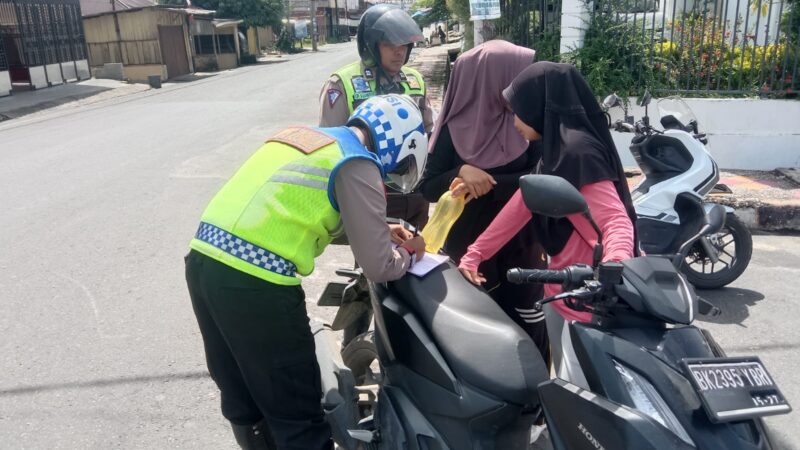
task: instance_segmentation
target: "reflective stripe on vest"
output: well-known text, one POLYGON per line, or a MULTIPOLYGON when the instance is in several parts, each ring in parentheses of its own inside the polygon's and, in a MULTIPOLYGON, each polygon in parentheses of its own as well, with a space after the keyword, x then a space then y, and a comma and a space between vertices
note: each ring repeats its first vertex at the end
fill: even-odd
POLYGON ((294 264, 275 254, 270 251, 208 223, 201 222, 195 237, 221 250, 244 261, 279 275, 291 277, 295 276, 296 268, 294 264))

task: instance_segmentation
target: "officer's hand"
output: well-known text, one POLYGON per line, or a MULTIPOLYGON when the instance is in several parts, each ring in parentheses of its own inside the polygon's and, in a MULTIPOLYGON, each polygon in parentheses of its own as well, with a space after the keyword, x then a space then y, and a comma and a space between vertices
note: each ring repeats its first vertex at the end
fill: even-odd
POLYGON ((415 252, 415 260, 418 261, 424 257, 425 253, 425 242, 423 237, 419 235, 416 235, 402 243, 411 247, 415 252))
POLYGON ((465 278, 466 278, 472 283, 476 285, 480 285, 485 282, 486 282, 486 278, 480 273, 476 271, 463 268, 459 267, 459 270, 465 278))
POLYGON ((407 240, 413 238, 413 233, 407 230, 400 224, 389 224, 388 226, 390 230, 390 237, 391 241, 395 244, 401 244, 407 240))
POLYGON ((497 184, 493 177, 483 170, 465 163, 459 170, 458 176, 463 182, 467 191, 471 197, 476 198, 483 196, 487 193, 497 184))

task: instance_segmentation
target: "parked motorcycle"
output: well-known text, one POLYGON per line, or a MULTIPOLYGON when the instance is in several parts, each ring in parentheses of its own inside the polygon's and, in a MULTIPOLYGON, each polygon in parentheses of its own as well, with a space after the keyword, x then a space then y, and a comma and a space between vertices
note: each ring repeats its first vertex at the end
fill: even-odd
MULTIPOLYGON (((595 263, 591 266, 577 264, 560 270, 535 270, 513 269, 508 273, 511 281, 562 284, 564 293, 540 301, 539 305, 560 299, 576 311, 593 311, 595 319, 592 324, 573 322, 567 325, 571 343, 565 350, 573 352, 589 386, 581 388, 567 380, 555 379, 539 385, 539 394, 547 420, 550 437, 556 449, 772 449, 762 416, 789 413, 791 408, 772 377, 757 356, 729 358, 708 332, 691 325, 698 314, 719 314, 718 309, 698 296, 675 267, 682 262, 684 251, 702 237, 719 232, 725 226, 726 212, 721 205, 710 205, 698 231, 683 242, 674 256, 643 256, 620 262, 595 263)), ((533 213, 552 217, 580 213, 593 223, 586 202, 574 187, 560 177, 526 176, 521 181, 524 202, 533 213)), ((602 254, 602 247, 594 253, 602 254)))
MULTIPOLYGON (((712 204, 707 201, 707 195, 713 191, 731 192, 726 186, 718 184, 719 172, 717 165, 707 149, 708 136, 700 132, 699 123, 687 104, 678 97, 664 98, 657 103, 663 132, 651 126, 647 110, 652 97, 646 92, 639 104, 645 107, 645 115, 637 122, 624 110, 625 119, 608 124, 615 131, 635 134, 629 148, 644 176, 632 191, 632 198, 638 215, 637 228, 641 248, 647 254, 675 254, 681 243, 694 234, 712 204)), ((726 207, 727 215, 724 227, 718 232, 702 237, 682 255, 684 259, 681 270, 695 287, 703 289, 720 288, 736 280, 746 269, 752 254, 752 237, 750 231, 736 216, 732 208, 726 207)), ((615 93, 604 99, 603 105, 606 110, 618 106, 624 106, 622 101, 615 93)))
MULTIPOLYGON (((532 424, 544 413, 556 449, 635 449, 690 448, 771 449, 761 416, 789 412, 791 408, 758 358, 727 358, 708 333, 690 325, 697 313, 714 313, 715 307, 699 299, 674 266, 683 257, 647 256, 623 262, 573 266, 559 271, 514 269, 508 273, 510 281, 563 283, 566 292, 540 303, 566 298, 570 308, 593 311, 598 319, 593 324, 569 323, 574 350, 588 383, 588 391, 562 379, 551 380, 540 354, 531 340, 486 293, 469 283, 451 263, 442 265, 422 278, 410 275, 392 283, 367 283, 357 271, 344 274, 352 279, 340 289, 343 303, 364 302, 360 290, 366 286, 375 320, 374 341, 380 364, 376 375, 368 367, 363 374, 352 371, 342 359, 332 329, 319 323, 313 326, 322 376, 323 405, 337 444, 346 449, 527 449, 532 424)), ((520 180, 526 204, 535 214, 583 213, 591 220, 586 203, 578 191, 562 178, 531 174, 520 180)), ((682 244, 681 250, 690 247, 700 236, 718 232, 724 225, 725 211, 714 205, 701 229, 682 244)))

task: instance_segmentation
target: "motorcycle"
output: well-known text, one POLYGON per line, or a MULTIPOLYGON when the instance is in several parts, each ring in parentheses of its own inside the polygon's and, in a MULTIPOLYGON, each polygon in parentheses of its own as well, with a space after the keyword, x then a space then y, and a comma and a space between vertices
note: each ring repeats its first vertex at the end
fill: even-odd
MULTIPOLYGON (((421 278, 410 274, 393 283, 367 283, 358 272, 342 272, 352 279, 338 290, 345 304, 365 301, 360 291, 364 286, 375 318, 374 343, 380 364, 377 375, 367 367, 365 374, 355 373, 345 365, 331 328, 318 323, 313 325, 324 395, 323 407, 337 443, 344 449, 528 449, 531 426, 544 413, 556 449, 627 448, 631 449, 694 448, 771 449, 761 416, 790 412, 791 408, 758 358, 727 358, 709 334, 690 325, 697 313, 715 313, 715 308, 698 297, 674 267, 681 257, 645 256, 622 262, 572 266, 561 271, 513 269, 507 274, 511 282, 564 283, 565 294, 542 300, 541 304, 564 298, 571 308, 594 311, 596 319, 593 324, 569 323, 574 352, 589 385, 587 390, 560 379, 551 380, 536 346, 487 294, 469 283, 452 264, 444 264, 421 278)), ((525 204, 535 213, 550 216, 583 213, 592 222, 584 198, 562 178, 531 174, 520 179, 525 204)), ((702 235, 718 232, 724 225, 725 211, 713 205, 701 230, 680 246, 687 249, 702 235)))
MULTIPOLYGON (((663 98, 657 103, 663 132, 652 127, 646 110, 652 98, 646 91, 639 104, 645 107, 645 115, 636 123, 624 108, 624 118, 608 125, 615 131, 635 134, 629 148, 644 176, 631 192, 638 217, 637 230, 641 248, 647 254, 675 254, 680 244, 693 234, 712 204, 706 200, 710 192, 731 192, 727 186, 719 184, 719 171, 717 165, 707 149, 708 137, 699 131, 698 121, 687 104, 678 97, 663 98)), ((684 259, 681 270, 695 287, 702 289, 720 288, 736 280, 748 266, 752 253, 752 237, 750 231, 736 216, 732 208, 726 207, 727 216, 724 227, 718 232, 702 237, 682 255, 684 259)), ((605 111, 625 104, 616 94, 611 94, 602 102, 605 111)))

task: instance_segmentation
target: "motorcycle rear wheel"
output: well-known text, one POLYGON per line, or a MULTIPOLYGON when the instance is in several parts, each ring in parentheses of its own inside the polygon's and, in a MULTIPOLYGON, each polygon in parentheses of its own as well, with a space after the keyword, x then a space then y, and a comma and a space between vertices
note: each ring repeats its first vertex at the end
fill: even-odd
POLYGON ((727 213, 725 225, 719 233, 707 237, 719 254, 719 260, 715 263, 709 258, 699 241, 695 243, 688 253, 681 270, 686 276, 689 282, 699 289, 715 289, 723 287, 734 281, 744 272, 750 261, 752 254, 752 237, 749 229, 732 213, 727 213))

